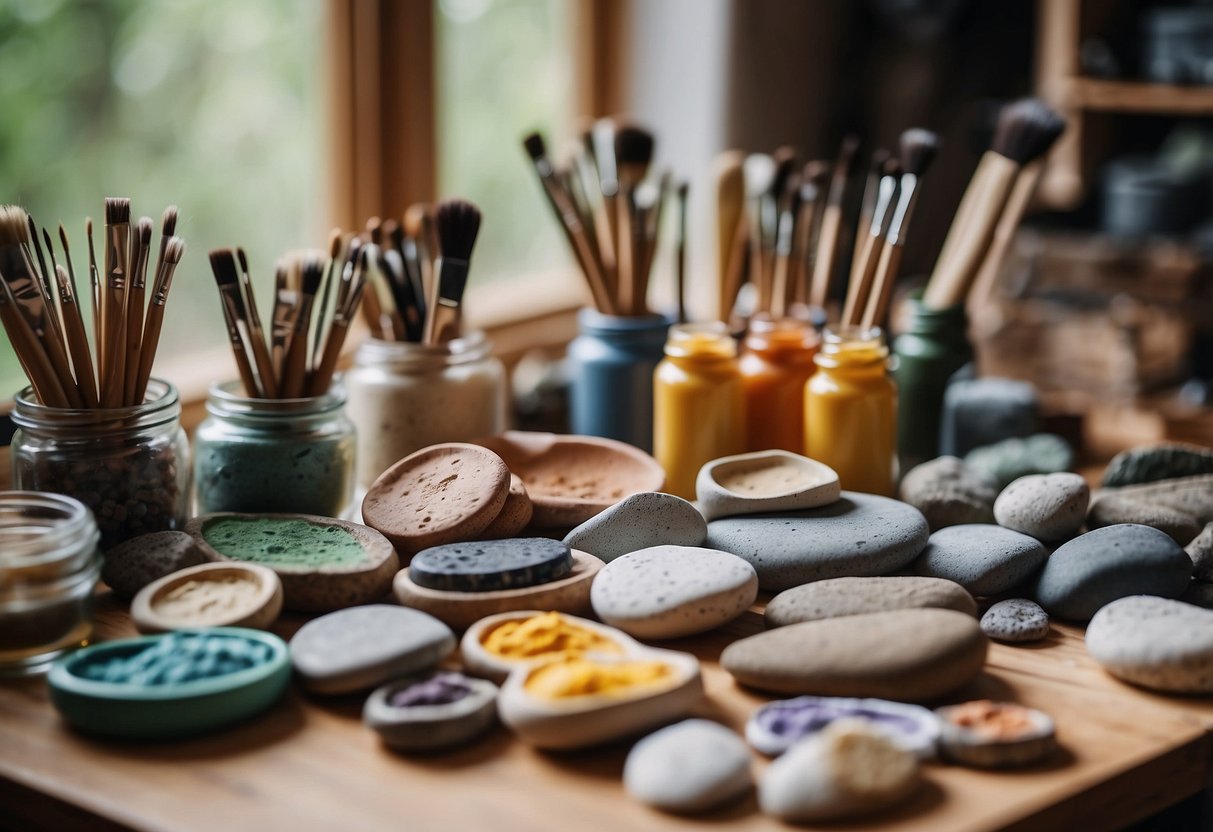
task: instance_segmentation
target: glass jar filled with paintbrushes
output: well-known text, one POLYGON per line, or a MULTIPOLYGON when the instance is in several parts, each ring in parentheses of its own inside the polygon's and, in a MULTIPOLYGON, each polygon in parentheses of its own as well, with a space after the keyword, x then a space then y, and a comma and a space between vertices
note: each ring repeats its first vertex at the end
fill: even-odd
POLYGON ((278 261, 270 331, 266 334, 252 286, 248 260, 243 250, 219 249, 209 253, 239 378, 212 386, 207 403, 208 415, 195 434, 196 510, 200 513, 224 511, 283 513, 292 512, 334 517, 347 516, 353 505, 356 444, 354 424, 346 417, 344 388, 334 380, 337 362, 368 276, 378 261, 378 249, 355 238, 348 243, 335 231, 328 252, 301 252, 278 261))
POLYGON ((173 276, 184 251, 184 243, 174 235, 178 211, 172 206, 163 213, 158 251, 153 244, 154 222, 145 216, 132 224, 129 199, 106 199, 102 259, 98 261, 91 220, 86 221, 88 281, 78 280, 67 233, 60 225, 58 254, 48 231, 40 231, 24 210, 10 205, 0 210, 0 318, 31 385, 17 394, 12 418, 17 427, 11 453, 14 488, 64 494, 77 498, 94 512, 103 550, 142 533, 177 528, 187 517, 190 470, 188 441, 180 425, 180 403, 173 385, 150 377, 173 276), (94 333, 90 343, 82 310, 87 296, 94 333))
POLYGON ((372 336, 360 345, 346 379, 351 417, 358 426, 358 485, 367 489, 385 469, 416 450, 441 442, 466 441, 500 432, 507 427, 505 370, 482 331, 463 331, 461 302, 480 221, 480 210, 464 200, 449 200, 433 206, 412 205, 403 222, 371 220, 365 234, 381 253, 380 268, 374 270, 362 303, 362 312, 372 336))
POLYGON ((746 403, 746 451, 781 449, 800 454, 804 453, 804 411, 805 385, 816 370, 815 358, 820 339, 811 323, 790 317, 778 318, 757 314, 750 319, 740 362, 740 370, 746 403))

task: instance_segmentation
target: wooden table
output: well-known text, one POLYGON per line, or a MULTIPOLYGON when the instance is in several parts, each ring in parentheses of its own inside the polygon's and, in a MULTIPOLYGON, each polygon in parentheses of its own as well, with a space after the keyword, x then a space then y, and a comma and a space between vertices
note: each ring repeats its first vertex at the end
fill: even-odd
MULTIPOLYGON (((754 796, 717 814, 695 820, 659 814, 627 798, 620 783, 628 742, 576 753, 540 753, 520 744, 503 727, 467 749, 435 756, 405 757, 385 749, 360 721, 361 697, 322 700, 294 692, 266 715, 208 738, 169 744, 125 744, 91 739, 66 729, 50 705, 43 680, 0 683, 0 828, 38 829, 273 830, 416 830, 566 832, 697 829, 787 829, 783 824, 758 813, 754 796)), ((1080 630, 1056 625, 1048 641, 1033 647, 992 646, 984 675, 952 700, 981 697, 1013 700, 1048 711, 1056 720, 1064 750, 1051 764, 1023 771, 995 773, 939 764, 927 766, 927 786, 909 806, 845 828, 895 830, 1094 830, 1130 824, 1207 786, 1213 766, 1213 701, 1164 697, 1133 689, 1107 676, 1086 656, 1080 630)), ((696 712, 741 730, 748 714, 766 698, 738 688, 716 662, 725 644, 763 628, 756 610, 715 633, 666 645, 696 653, 702 661, 707 698, 696 712)), ((127 614, 104 593, 99 600, 100 636, 110 638, 132 633, 127 614)), ((288 638, 300 621, 281 622, 278 632, 288 638)))

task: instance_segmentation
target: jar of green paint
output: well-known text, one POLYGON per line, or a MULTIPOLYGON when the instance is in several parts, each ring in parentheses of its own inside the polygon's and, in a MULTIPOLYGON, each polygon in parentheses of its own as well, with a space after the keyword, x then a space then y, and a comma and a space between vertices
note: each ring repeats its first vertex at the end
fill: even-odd
POLYGON ((197 512, 301 513, 341 518, 350 511, 354 497, 355 428, 345 414, 345 388, 335 383, 321 396, 291 399, 262 399, 243 396, 238 381, 213 385, 206 405, 208 414, 195 433, 195 479, 197 512))

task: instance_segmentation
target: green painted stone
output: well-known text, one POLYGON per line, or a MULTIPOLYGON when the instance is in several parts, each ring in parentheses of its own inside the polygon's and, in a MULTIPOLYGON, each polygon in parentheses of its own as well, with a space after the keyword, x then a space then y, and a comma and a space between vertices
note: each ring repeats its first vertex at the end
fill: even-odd
POLYGON ((363 560, 364 552, 360 543, 347 531, 339 526, 319 525, 304 520, 251 517, 217 519, 205 525, 202 530, 203 539, 214 549, 229 558, 271 566, 284 565, 315 567, 327 565, 342 566, 353 565, 363 560))
POLYGON ((1036 434, 1025 439, 1013 438, 971 450, 963 459, 967 465, 995 479, 1000 490, 1022 476, 1065 472, 1071 469, 1074 459, 1073 451, 1065 440, 1053 434, 1036 434))
POLYGON ((1127 450, 1114 457, 1105 470, 1102 482, 1103 487, 1117 487, 1197 475, 1213 473, 1213 450, 1197 446, 1178 443, 1162 443, 1127 450))

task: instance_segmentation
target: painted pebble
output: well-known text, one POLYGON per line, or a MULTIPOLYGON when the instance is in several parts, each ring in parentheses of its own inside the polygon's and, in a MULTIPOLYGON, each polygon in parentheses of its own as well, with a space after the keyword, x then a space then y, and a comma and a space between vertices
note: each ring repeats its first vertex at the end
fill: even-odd
POLYGON ((163 531, 138 536, 115 546, 106 552, 101 576, 103 581, 121 597, 130 598, 144 587, 156 580, 179 570, 205 563, 207 559, 192 536, 182 531, 163 531))
POLYGON ((591 602, 596 615, 604 622, 638 638, 653 639, 675 638, 707 631, 734 619, 746 611, 758 596, 758 578, 753 567, 743 559, 725 552, 695 547, 659 546, 627 554, 608 563, 597 575, 591 588, 591 602))
POLYGON ((884 732, 894 743, 921 758, 933 757, 939 734, 939 720, 931 711, 921 706, 881 699, 803 696, 792 699, 771 702, 761 706, 746 723, 746 737, 751 746, 767 756, 777 756, 786 752, 797 743, 840 720, 857 720, 866 722, 884 732))
POLYGON ((954 456, 943 456, 914 467, 904 477, 900 486, 900 499, 921 511, 933 531, 949 526, 973 523, 994 523, 993 504, 997 496, 997 488, 993 479, 954 456))
POLYGON ((980 625, 983 632, 991 639, 1002 642, 1032 642, 1042 640, 1048 636, 1050 628, 1048 614, 1036 603, 1027 599, 1008 599, 993 604, 981 618, 980 625))
POLYGON ((1089 654, 1111 674, 1127 682, 1163 692, 1203 694, 1213 693, 1213 612, 1186 603, 1150 596, 1132 596, 1115 601, 1102 608, 1091 621, 1086 632, 1086 647, 1089 654))
POLYGON ((838 577, 885 575, 908 565, 925 547, 929 534, 927 522, 919 510, 902 502, 879 496, 844 491, 839 500, 825 507, 794 512, 724 518, 708 523, 707 547, 733 553, 749 561, 757 571, 761 587, 767 591, 777 592, 812 581, 838 577))
POLYGON ((364 705, 363 722, 376 731, 388 746, 404 751, 432 751, 463 745, 488 731, 496 721, 497 686, 491 682, 440 669, 396 681, 375 690, 364 705))
POLYGON ((941 729, 940 750, 946 758, 965 765, 983 768, 1004 768, 1030 765, 1051 755, 1057 747, 1053 720, 1043 712, 1013 703, 978 700, 937 709, 941 729))
POLYGON ((368 689, 390 679, 428 669, 436 665, 455 649, 455 637, 447 626, 429 614, 403 607, 384 605, 368 605, 337 611, 312 620, 302 626, 290 641, 292 663, 303 687, 320 694, 343 694, 368 689))
POLYGON ((701 719, 690 719, 662 729, 640 740, 627 755, 623 774, 624 786, 631 796, 644 803, 669 812, 690 813, 708 810, 737 799, 753 787, 750 754, 743 741, 732 731, 717 723, 701 719))
POLYGON ((561 542, 543 538, 523 538, 451 544, 426 549, 414 556, 408 568, 410 578, 416 585, 432 589, 451 591, 484 592, 531 587, 561 579, 571 573, 573 562, 570 548, 561 542))
POLYGON ((1167 535, 1155 529, 1140 525, 1122 524, 1091 531, 1057 548, 1047 560, 1036 581, 1034 598, 1051 616, 1078 621, 1087 621, 1104 605, 1129 595, 1148 594, 1176 598, 1188 588, 1193 564, 1186 553, 1167 535))
POLYGON ((152 633, 202 627, 236 627, 267 629, 278 619, 283 603, 282 583, 276 573, 266 567, 245 563, 206 563, 175 572, 147 585, 133 599, 130 610, 132 621, 141 633, 152 633))
POLYGON ((659 545, 702 546, 707 533, 706 521, 692 503, 674 495, 658 492, 643 492, 626 497, 573 529, 563 540, 571 548, 584 551, 608 562, 627 553, 659 545))
POLYGON ((1042 565, 1048 556, 1048 550, 1036 538, 996 525, 974 524, 947 527, 932 534, 926 547, 913 565, 915 572, 922 576, 948 579, 959 584, 975 596, 988 596, 1008 591, 1025 581, 1042 565))
POLYGON ((727 516, 807 509, 830 504, 838 499, 841 492, 838 474, 829 466, 798 454, 780 450, 768 450, 716 459, 704 465, 697 474, 696 495, 700 511, 709 520, 727 516))
POLYGON ((1089 489, 1082 477, 1071 472, 1022 477, 1007 486, 999 495, 994 506, 995 517, 1000 525, 1045 541, 1060 541, 1068 539, 1078 532, 1085 520, 1089 501, 1089 489))
POLYGON ((816 620, 902 609, 934 608, 951 609, 976 617, 978 607, 969 592, 955 582, 938 578, 910 576, 884 576, 855 578, 844 577, 819 581, 792 588, 779 593, 767 604, 764 615, 766 626, 770 628, 816 620))
POLYGON ((1009 438, 996 443, 972 449, 964 457, 965 462, 970 468, 991 478, 999 491, 1020 477, 1029 475, 1059 473, 1071 470, 1074 460, 1073 451, 1068 443, 1060 437, 1052 434, 1036 434, 1026 438, 1009 438))

